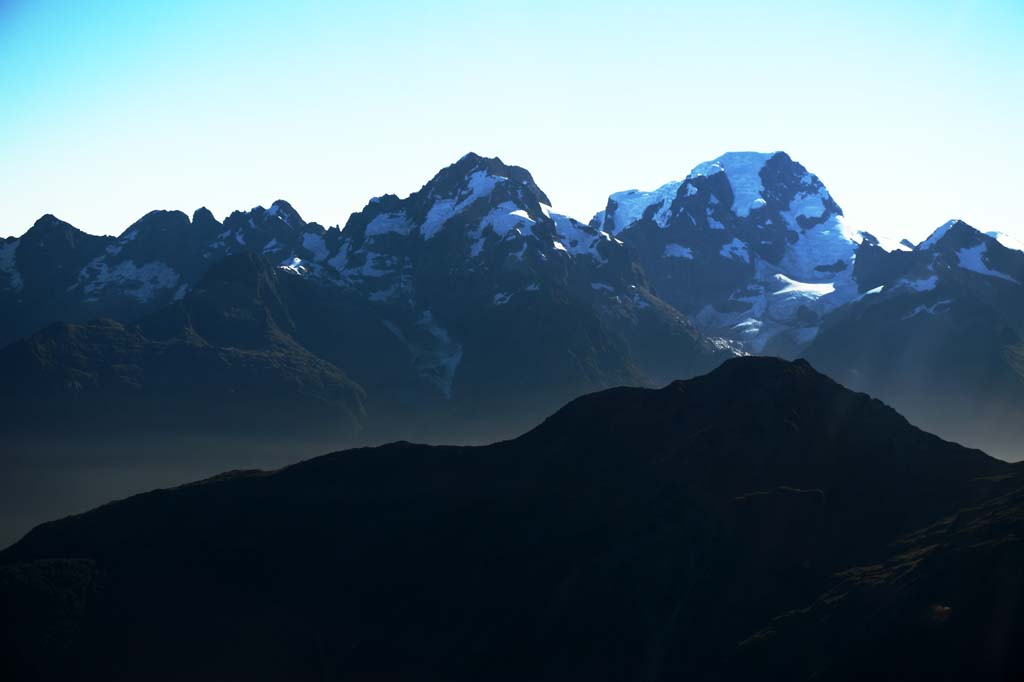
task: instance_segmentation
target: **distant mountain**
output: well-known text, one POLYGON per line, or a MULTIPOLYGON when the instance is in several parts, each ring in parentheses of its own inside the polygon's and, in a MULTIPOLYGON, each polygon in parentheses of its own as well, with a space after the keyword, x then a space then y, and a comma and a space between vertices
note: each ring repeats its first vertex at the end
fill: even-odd
POLYGON ((816 335, 822 316, 858 297, 858 273, 855 265, 862 242, 878 243, 875 237, 848 227, 841 210, 819 179, 784 153, 733 152, 697 166, 683 181, 670 183, 652 192, 626 191, 611 195, 606 210, 596 215, 591 224, 615 235, 635 250, 656 294, 693 319, 704 333, 734 340, 750 352, 793 356, 816 335))
POLYGON ((273 432, 290 429, 299 421, 307 428, 319 427, 336 436, 348 436, 365 424, 364 390, 335 365, 312 354, 294 339, 296 331, 277 272, 259 257, 244 253, 216 263, 187 296, 132 325, 106 319, 82 324, 57 323, 0 351, 0 372, 5 378, 0 404, 0 419, 7 434, 60 432, 75 439, 114 430, 124 439, 158 430, 178 434, 191 431, 273 432))
MULTIPOLYGON (((6 241, 0 264, 7 274, 7 287, 0 292, 0 308, 15 321, 8 330, 15 337, 54 317, 66 326, 46 328, 0 352, 0 361, 17 367, 18 384, 10 383, 0 400, 12 405, 8 421, 21 425, 26 406, 69 405, 61 415, 105 431, 122 404, 166 418, 203 405, 203 399, 191 400, 187 387, 217 386, 207 394, 218 405, 226 394, 257 398, 246 386, 265 386, 269 402, 232 401, 232 406, 263 426, 283 425, 272 405, 295 395, 321 396, 323 371, 341 372, 359 385, 369 418, 384 433, 433 438, 457 432, 470 441, 518 432, 579 393, 620 384, 657 384, 705 371, 733 353, 727 345, 704 338, 687 318, 652 294, 629 249, 608 234, 558 214, 526 170, 469 153, 404 200, 391 195, 374 199, 341 230, 308 223, 285 201, 233 214, 220 224, 203 208, 190 219, 182 212, 152 211, 116 239, 92 237, 54 219, 43 219, 22 238, 6 241), (212 372, 197 359, 201 352, 237 368, 232 373, 212 372), (267 362, 228 359, 237 349, 268 351, 267 362), (261 268, 269 262, 277 273, 260 272, 261 293, 253 300, 249 269, 261 268), (62 234, 61 251, 54 250, 55 239, 36 239, 40 229, 62 234), (303 368, 277 363, 282 353, 303 368), (168 356, 167 343, 183 355, 168 356), (91 321, 106 316, 118 323, 91 321), (26 307, 37 312, 22 319, 26 307)), ((287 428, 307 428, 316 411, 298 410, 306 419, 287 428)))
POLYGON ((707 370, 729 356, 746 353, 809 358, 842 381, 881 396, 936 432, 1015 458, 1021 457, 1016 432, 1002 427, 1021 422, 1018 371, 1024 300, 1019 258, 1008 237, 946 228, 924 244, 889 243, 847 225, 840 208, 820 179, 784 153, 733 152, 697 166, 683 179, 648 193, 634 190, 612 194, 605 209, 587 225, 559 213, 526 169, 468 153, 404 199, 390 194, 373 199, 340 229, 308 223, 284 200, 216 220, 209 212, 153 211, 116 238, 90 236, 48 215, 22 236, 0 243, 0 343, 22 340, 56 322, 80 326, 107 317, 129 327, 183 302, 213 264, 250 252, 276 268, 291 339, 306 352, 342 371, 363 389, 368 420, 388 434, 439 441, 483 442, 518 432, 573 396, 613 385, 658 385, 707 370), (924 351, 917 334, 933 337, 923 324, 949 304, 962 309, 944 334, 946 350, 924 351), (930 279, 933 258, 942 287, 915 291, 930 279), (951 297, 941 293, 947 285, 960 292, 951 297))
POLYGON ((924 433, 877 400, 844 389, 804 363, 740 357, 701 377, 658 389, 618 388, 579 398, 518 439, 483 447, 431 447, 404 443, 332 454, 274 472, 239 471, 175 489, 151 492, 39 527, 0 555, 1 646, 5 679, 323 679, 511 680, 740 679, 752 670, 769 679, 846 680, 876 665, 907 680, 938 670, 944 679, 1017 679, 1024 668, 1018 642, 1024 617, 1021 576, 1022 472, 1010 465, 924 433))
POLYGON ((863 247, 857 263, 864 286, 872 288, 825 319, 821 332, 803 353, 813 364, 847 385, 876 395, 895 405, 919 425, 1010 459, 1020 459, 1024 432, 1024 285, 1024 252, 1006 248, 1000 242, 960 221, 950 221, 910 252, 889 253, 877 247, 863 247))

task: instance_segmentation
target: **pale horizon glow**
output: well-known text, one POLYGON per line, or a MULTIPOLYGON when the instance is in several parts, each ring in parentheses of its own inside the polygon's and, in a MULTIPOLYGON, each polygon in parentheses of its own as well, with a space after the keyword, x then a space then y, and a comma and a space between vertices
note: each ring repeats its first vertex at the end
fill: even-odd
POLYGON ((829 7, 817 2, 533 2, 264 2, 0 0, 0 237, 21 234, 48 212, 92 234, 118 234, 149 210, 209 208, 218 217, 286 198, 307 221, 340 226, 372 197, 387 193, 406 196, 469 150, 527 168, 558 210, 584 221, 603 208, 609 194, 628 189, 649 190, 686 176, 692 167, 730 151, 785 151, 822 179, 852 225, 884 237, 919 241, 952 217, 1024 240, 1019 188, 1024 184, 1024 5, 1017 1, 861 2, 829 7))

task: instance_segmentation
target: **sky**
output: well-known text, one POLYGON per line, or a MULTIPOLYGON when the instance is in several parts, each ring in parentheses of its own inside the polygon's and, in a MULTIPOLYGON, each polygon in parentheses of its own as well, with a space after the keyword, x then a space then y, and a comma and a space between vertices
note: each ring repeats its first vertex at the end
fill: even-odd
POLYGON ((648 189, 685 177, 693 166, 729 151, 786 151, 826 184, 852 224, 880 235, 920 240, 951 217, 1023 239, 1024 128, 1024 1, 711 2, 452 1, 238 2, 82 0, 0 0, 0 236, 23 234, 41 214, 51 213, 91 233, 118 234, 149 210, 209 208, 219 217, 284 197, 308 220, 341 226, 374 195, 413 192, 469 150, 528 168, 559 211, 587 221, 611 193, 630 188, 648 189))

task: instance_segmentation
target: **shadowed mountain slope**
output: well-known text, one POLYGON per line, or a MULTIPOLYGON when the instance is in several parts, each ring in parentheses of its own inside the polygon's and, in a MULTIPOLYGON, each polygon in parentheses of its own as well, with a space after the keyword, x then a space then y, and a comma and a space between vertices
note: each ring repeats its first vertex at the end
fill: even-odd
MULTIPOLYGON (((800 362, 740 357, 707 375, 654 390, 622 387, 578 398, 521 438, 484 447, 431 447, 404 443, 336 453, 273 472, 234 472, 192 485, 135 496, 78 516, 42 525, 0 555, 0 598, 8 615, 0 642, 13 677, 75 675, 80 678, 418 679, 731 679, 746 666, 762 662, 810 655, 795 641, 763 654, 744 644, 780 615, 812 605, 851 567, 870 565, 892 556, 891 544, 966 507, 985 504, 1014 508, 1010 490, 1021 485, 1018 468, 921 432, 876 399, 850 392, 800 362)), ((949 660, 998 659, 1019 670, 1019 654, 1009 645, 981 647, 976 638, 951 644, 949 660)), ((1013 553, 992 555, 990 570, 1012 571, 1013 553)), ((834 662, 851 653, 820 644, 814 651, 834 662)), ((1022 611, 1020 591, 1007 594, 1011 615, 1022 611)), ((955 585, 985 579, 972 568, 955 585)), ((942 605, 956 594, 936 595, 942 605)))

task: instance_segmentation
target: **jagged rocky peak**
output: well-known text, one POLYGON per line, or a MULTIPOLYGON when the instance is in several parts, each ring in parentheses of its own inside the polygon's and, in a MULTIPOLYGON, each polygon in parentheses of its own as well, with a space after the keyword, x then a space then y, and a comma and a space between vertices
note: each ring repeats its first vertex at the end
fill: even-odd
POLYGON ((218 223, 218 222, 210 210, 204 206, 195 210, 192 217, 192 224, 207 224, 218 223))
MULTIPOLYGON (((302 227, 306 224, 297 211, 290 203, 282 199, 278 199, 272 203, 270 207, 264 211, 267 218, 277 218, 289 226, 296 228, 302 227)), ((262 207, 257 207, 254 211, 258 210, 263 211, 262 207)))
POLYGON ((993 279, 1003 280, 1019 286, 1024 280, 1024 255, 1020 251, 1004 245, 997 237, 985 234, 961 220, 955 218, 941 226, 916 248, 914 253, 927 262, 932 271, 941 272, 941 263, 959 270, 966 270, 986 277, 990 283, 993 279))
POLYGON ((944 247, 968 242, 977 243, 986 239, 995 239, 979 231, 960 219, 951 219, 938 228, 925 240, 915 248, 920 251, 928 251, 940 245, 944 247))
POLYGON ((187 229, 191 224, 189 218, 184 212, 176 210, 153 210, 146 214, 126 229, 118 239, 125 240, 133 240, 144 235, 148 237, 161 233, 170 233, 187 229))
POLYGON ((498 158, 486 158, 471 152, 439 172, 418 191, 411 195, 404 203, 404 215, 400 219, 392 213, 385 218, 385 224, 371 224, 368 228, 369 233, 377 232, 379 228, 387 230, 416 227, 423 238, 428 240, 438 235, 448 223, 458 216, 466 217, 467 225, 488 219, 489 214, 495 215, 498 231, 503 232, 520 222, 535 221, 543 216, 543 206, 551 203, 535 183, 529 172, 523 168, 507 165, 498 158))
POLYGON ((22 235, 21 239, 27 241, 32 241, 59 236, 63 236, 67 238, 73 238, 78 235, 88 237, 89 235, 68 223, 51 214, 46 214, 41 217, 22 235))
POLYGON ((464 200, 470 196, 481 197, 496 191, 509 196, 521 196, 528 197, 537 203, 550 205, 550 201, 544 193, 535 183, 531 174, 524 168, 507 165, 497 157, 489 158, 470 152, 454 163, 438 172, 420 191, 435 199, 451 199, 464 200))
POLYGON ((473 257, 479 256, 485 246, 495 239, 512 243, 524 238, 537 238, 550 249, 571 253, 595 251, 594 240, 602 236, 597 231, 552 211, 548 197, 535 183, 531 174, 523 168, 506 164, 498 158, 487 158, 471 152, 440 171, 419 190, 404 199, 389 193, 372 199, 363 210, 352 215, 345 227, 342 240, 356 250, 369 241, 385 248, 408 236, 427 245, 441 241, 459 248, 465 246, 473 257))
MULTIPOLYGON (((50 261, 57 269, 68 264, 58 258, 68 257, 74 259, 90 255, 113 240, 113 237, 93 235, 85 232, 51 214, 46 214, 37 220, 17 241, 19 251, 18 258, 19 263, 36 260, 59 259, 50 261)), ((76 259, 72 265, 79 265, 76 259)), ((70 273, 70 267, 63 268, 70 273)))
POLYGON ((61 228, 64 227, 74 229, 71 225, 61 220, 52 214, 45 214, 38 219, 26 233, 27 234, 32 231, 43 232, 61 228))

